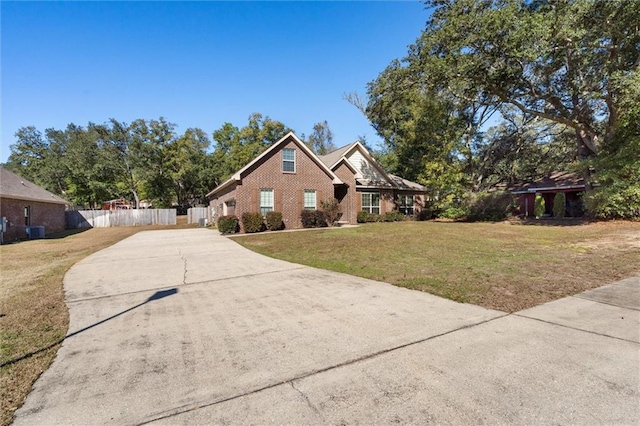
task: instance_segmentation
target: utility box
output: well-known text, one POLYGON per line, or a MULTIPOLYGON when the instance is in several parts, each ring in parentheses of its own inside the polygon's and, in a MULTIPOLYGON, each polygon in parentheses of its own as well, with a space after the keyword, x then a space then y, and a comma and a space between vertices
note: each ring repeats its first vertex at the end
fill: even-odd
POLYGON ((29 239, 41 239, 45 238, 45 227, 43 226, 33 226, 27 228, 27 233, 29 237, 29 239))
POLYGON ((200 227, 206 227, 207 225, 207 219, 205 218, 200 218, 199 220, 198 218, 199 226, 200 227))

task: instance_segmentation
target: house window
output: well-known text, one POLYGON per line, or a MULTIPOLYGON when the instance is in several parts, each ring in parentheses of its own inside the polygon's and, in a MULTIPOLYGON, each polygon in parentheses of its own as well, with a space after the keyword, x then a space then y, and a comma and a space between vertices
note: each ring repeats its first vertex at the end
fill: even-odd
POLYGON ((361 207, 362 211, 367 211, 365 212, 371 213, 380 214, 380 193, 362 193, 362 200, 361 207))
POLYGON ((414 195, 399 195, 399 201, 398 203, 400 212, 406 215, 414 215, 414 210, 415 200, 414 195))
POLYGON ((274 210, 274 194, 273 189, 260 189, 260 211, 263 216, 266 216, 267 212, 274 210))
POLYGON ((295 150, 286 148, 282 150, 282 155, 283 163, 282 167, 284 172, 295 172, 295 150))
POLYGON ((316 191, 314 190, 305 190, 304 193, 304 210, 316 210, 316 191))
POLYGON ((31 212, 30 206, 26 206, 25 208, 24 206, 24 212, 25 226, 28 227, 31 225, 31 216, 30 212, 31 212))

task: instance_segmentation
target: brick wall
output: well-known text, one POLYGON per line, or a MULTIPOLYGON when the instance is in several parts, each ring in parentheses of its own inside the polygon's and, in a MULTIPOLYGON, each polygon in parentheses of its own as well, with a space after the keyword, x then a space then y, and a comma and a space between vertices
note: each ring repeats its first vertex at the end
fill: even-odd
POLYGON ((361 209, 357 199, 360 195, 356 193, 356 182, 354 172, 346 165, 342 162, 333 172, 348 186, 340 188, 336 191, 341 205, 343 214, 340 221, 347 221, 351 224, 357 224, 357 212, 361 209))
POLYGON ((65 229, 65 205, 57 204, 2 198, 0 201, 0 216, 7 217, 8 223, 7 232, 4 236, 4 240, 8 241, 27 237, 24 213, 24 207, 30 206, 31 226, 45 226, 45 234, 59 232, 65 229))

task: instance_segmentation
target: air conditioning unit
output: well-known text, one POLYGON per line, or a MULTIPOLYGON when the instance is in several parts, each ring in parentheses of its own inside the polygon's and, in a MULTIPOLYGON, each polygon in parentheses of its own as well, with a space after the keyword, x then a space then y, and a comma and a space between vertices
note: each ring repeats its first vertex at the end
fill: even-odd
POLYGON ((45 238, 45 227, 43 226, 33 226, 26 229, 29 239, 41 239, 45 238))

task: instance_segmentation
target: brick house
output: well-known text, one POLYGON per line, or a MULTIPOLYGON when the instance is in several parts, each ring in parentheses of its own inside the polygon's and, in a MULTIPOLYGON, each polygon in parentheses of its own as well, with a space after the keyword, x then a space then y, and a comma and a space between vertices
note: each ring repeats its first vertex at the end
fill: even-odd
POLYGON ((246 212, 259 212, 278 211, 282 213, 285 228, 302 228, 300 214, 303 209, 313 210, 320 209, 320 201, 334 198, 339 201, 343 213, 340 222, 354 224, 359 210, 382 214, 393 211, 400 211, 409 215, 418 214, 424 201, 425 188, 417 184, 387 173, 373 158, 366 148, 358 142, 343 147, 324 156, 316 156, 294 133, 288 133, 226 181, 207 194, 211 206, 217 217, 224 215, 235 215, 239 217, 246 212))
POLYGON ((6 231, 3 236, 4 241, 27 238, 27 227, 43 226, 46 234, 65 230, 65 212, 68 202, 58 196, 0 166, 0 216, 6 218, 7 224, 6 231))
POLYGON ((581 176, 574 173, 564 172, 555 172, 534 181, 519 183, 509 186, 506 190, 517 197, 518 214, 527 217, 534 217, 535 196, 539 195, 543 197, 545 201, 545 215, 549 216, 553 216, 553 206, 555 195, 559 193, 565 193, 565 216, 574 217, 582 217, 584 209, 582 201, 582 197, 586 188, 585 181, 581 176))

